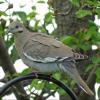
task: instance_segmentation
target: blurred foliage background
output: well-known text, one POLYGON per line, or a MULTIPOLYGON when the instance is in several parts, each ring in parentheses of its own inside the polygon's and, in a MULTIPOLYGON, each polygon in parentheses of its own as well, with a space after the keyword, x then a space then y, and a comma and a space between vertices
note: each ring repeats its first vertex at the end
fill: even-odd
MULTIPOLYGON (((51 35, 63 42, 64 44, 68 45, 73 48, 77 52, 85 54, 89 56, 89 60, 81 61, 77 63, 77 67, 82 77, 87 83, 94 92, 94 87, 95 83, 100 83, 100 34, 99 25, 95 23, 95 20, 100 19, 100 1, 98 0, 47 0, 36 0, 37 4, 44 5, 42 4, 47 5, 48 10, 46 12, 43 17, 39 18, 38 17, 39 13, 37 11, 38 7, 34 3, 30 8, 31 10, 27 12, 22 10, 21 9, 25 7, 27 5, 22 4, 20 5, 20 9, 19 11, 15 11, 14 8, 14 4, 9 1, 5 0, 0 0, 0 6, 2 6, 6 4, 6 9, 2 10, 0 8, 0 37, 2 37, 5 42, 6 48, 11 58, 10 59, 14 64, 19 58, 14 46, 14 38, 12 35, 8 35, 6 31, 7 27, 11 21, 12 22, 15 18, 21 21, 25 26, 27 28, 31 31, 36 32, 41 32, 45 34, 51 35)), ((27 95, 28 98, 32 98, 35 100, 46 100, 51 96, 55 96, 55 93, 59 93, 60 100, 70 100, 65 94, 65 93, 62 89, 51 83, 45 81, 39 80, 29 80, 31 81, 26 81, 22 83, 22 87, 26 87, 25 88, 28 94, 27 95)), ((92 98, 87 95, 83 92, 80 89, 75 83, 75 82, 68 77, 63 75, 60 74, 62 73, 57 73, 53 76, 57 79, 70 86, 77 95, 80 100, 94 100, 93 96, 92 98)), ((3 69, 5 73, 5 77, 0 81, 4 83, 5 83, 10 79, 11 79, 13 75, 9 75, 9 72, 11 72, 11 69, 7 69, 6 71, 0 60, 0 64, 3 69)), ((26 68, 28 69, 24 69, 21 73, 16 72, 15 76, 16 75, 22 75, 26 74, 30 72, 30 69, 26 68)), ((9 95, 13 92, 9 90, 9 92, 5 93, 5 95, 9 95)), ((97 93, 100 99, 100 88, 99 88, 97 93)), ((40 12, 43 11, 40 8, 40 12)), ((15 97, 19 100, 21 100, 16 97, 18 96, 15 97)), ((27 1, 29 4, 28 0, 27 1)))

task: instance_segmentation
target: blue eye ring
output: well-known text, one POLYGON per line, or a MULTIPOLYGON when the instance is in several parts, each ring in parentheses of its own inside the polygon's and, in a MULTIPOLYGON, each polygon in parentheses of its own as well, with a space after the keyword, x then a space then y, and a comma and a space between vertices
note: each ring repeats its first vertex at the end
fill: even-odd
POLYGON ((14 27, 19 28, 19 26, 17 25, 14 27))

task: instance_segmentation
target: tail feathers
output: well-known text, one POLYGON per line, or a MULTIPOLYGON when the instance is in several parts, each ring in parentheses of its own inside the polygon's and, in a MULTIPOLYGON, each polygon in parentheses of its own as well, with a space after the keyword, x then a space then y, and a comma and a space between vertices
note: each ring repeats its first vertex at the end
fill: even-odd
POLYGON ((80 76, 78 76, 77 84, 81 87, 81 89, 89 95, 94 95, 93 91, 90 89, 80 76))
POLYGON ((74 63, 72 62, 66 62, 62 64, 61 65, 60 67, 62 71, 63 69, 63 73, 64 72, 71 76, 71 78, 75 80, 77 84, 81 87, 82 91, 83 89, 84 91, 85 92, 89 95, 94 95, 94 93, 92 91, 83 80, 80 76, 78 72, 74 63))

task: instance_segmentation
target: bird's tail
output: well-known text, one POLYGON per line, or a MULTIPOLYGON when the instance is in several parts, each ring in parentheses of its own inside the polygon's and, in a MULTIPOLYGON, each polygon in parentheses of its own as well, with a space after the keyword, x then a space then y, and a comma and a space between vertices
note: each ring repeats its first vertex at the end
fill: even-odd
POLYGON ((72 61, 68 62, 64 62, 60 65, 60 69, 64 71, 66 73, 70 75, 72 79, 74 79, 76 82, 82 89, 83 90, 88 94, 90 95, 94 95, 94 93, 92 91, 83 80, 79 74, 74 63, 75 62, 70 62, 72 61))

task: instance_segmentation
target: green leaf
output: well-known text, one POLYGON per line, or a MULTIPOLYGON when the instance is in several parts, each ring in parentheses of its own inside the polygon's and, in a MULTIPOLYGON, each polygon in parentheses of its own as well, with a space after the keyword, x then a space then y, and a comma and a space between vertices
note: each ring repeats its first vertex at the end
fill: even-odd
POLYGON ((15 45, 11 51, 11 55, 10 55, 13 62, 15 62, 18 58, 19 60, 19 57, 15 48, 15 45))
POLYGON ((94 35, 98 32, 98 30, 97 26, 91 26, 89 27, 87 32, 91 34, 95 34, 94 35))
POLYGON ((4 32, 2 25, 0 25, 0 37, 4 32))
POLYGON ((73 40, 73 37, 71 36, 65 36, 67 37, 63 37, 61 40, 64 44, 69 43, 73 40))
POLYGON ((70 0, 72 4, 78 7, 79 7, 79 0, 70 0))
POLYGON ((92 40, 92 43, 98 45, 100 45, 100 33, 97 32, 97 34, 95 34, 92 40))
POLYGON ((32 88, 38 85, 38 80, 32 80, 29 90, 31 93, 32 88))
POLYGON ((33 28, 35 31, 39 30, 39 25, 38 27, 40 20, 35 20, 35 24, 33 28))
POLYGON ((56 79, 60 80, 61 78, 61 77, 60 73, 56 73, 53 75, 56 79))
POLYGON ((98 16, 99 19, 100 17, 100 8, 96 8, 96 12, 98 16))
POLYGON ((0 4, 5 3, 2 1, 0 1, 0 4))
POLYGON ((96 7, 100 6, 100 2, 99 4, 98 0, 86 0, 85 3, 86 1, 87 5, 89 5, 93 7, 96 7))
POLYGON ((100 83, 100 68, 97 68, 96 73, 97 79, 96 77, 96 82, 100 83))
POLYGON ((19 74, 23 76, 24 75, 28 74, 33 70, 31 68, 27 68, 25 69, 19 74))
POLYGON ((7 14, 5 12, 1 11, 0 12, 0 16, 7 16, 7 14))
POLYGON ((29 13, 28 16, 31 20, 32 19, 36 16, 37 13, 33 11, 29 13))
POLYGON ((47 82, 49 83, 45 85, 47 86, 43 87, 49 90, 55 90, 57 87, 58 86, 52 83, 47 82))
POLYGON ((57 91, 60 95, 64 95, 65 93, 66 92, 62 89, 60 87, 57 91))
POLYGON ((92 58, 92 62, 95 64, 99 63, 100 61, 100 57, 93 56, 92 58))
POLYGON ((98 31, 98 27, 93 23, 91 22, 90 21, 89 26, 84 38, 86 39, 84 40, 88 40, 88 41, 92 43, 90 44, 95 44, 96 45, 100 43, 100 35, 98 31))
POLYGON ((87 73, 88 72, 92 69, 94 65, 93 64, 89 64, 91 65, 86 66, 85 72, 87 73))
POLYGON ((31 91, 33 87, 37 90, 39 90, 43 89, 44 85, 44 82, 37 79, 33 80, 30 86, 29 91, 31 91))
MULTIPOLYGON (((14 37, 9 38, 9 35, 7 33, 7 40, 5 41, 7 49, 8 49, 13 45, 14 41, 14 37)), ((14 48, 13 47, 13 49, 14 49, 14 48)))
POLYGON ((84 37, 84 39, 88 41, 89 40, 92 38, 92 34, 89 32, 87 32, 84 37))
POLYGON ((98 96, 100 100, 100 86, 98 89, 98 96))
POLYGON ((14 14, 12 15, 18 15, 21 19, 24 23, 27 19, 27 16, 25 12, 21 11, 17 11, 12 13, 14 14))
POLYGON ((81 50, 86 51, 90 49, 91 49, 91 45, 87 43, 82 43, 84 44, 80 43, 76 45, 79 47, 77 48, 83 49, 81 50))
POLYGON ((78 10, 76 13, 76 17, 78 18, 82 18, 88 15, 92 15, 92 12, 88 10, 78 10))
POLYGON ((63 37, 61 40, 64 44, 68 45, 72 45, 76 43, 75 42, 78 40, 74 37, 72 36, 65 36, 67 37, 63 37))
MULTIPOLYGON (((96 80, 97 83, 100 83, 100 77, 97 77, 96 80)), ((100 73, 100 72, 99 71, 99 73, 100 73)))
POLYGON ((45 1, 41 0, 36 3, 45 3, 45 1))
POLYGON ((36 10, 36 6, 32 6, 32 10, 36 11, 34 10, 36 10))
POLYGON ((25 7, 25 3, 24 5, 20 5, 20 9, 21 8, 25 7))
POLYGON ((52 13, 50 12, 46 14, 45 17, 45 23, 46 25, 51 23, 53 18, 52 13))

